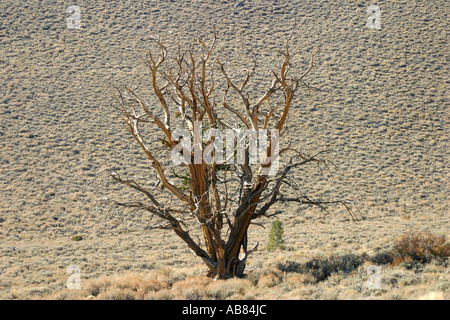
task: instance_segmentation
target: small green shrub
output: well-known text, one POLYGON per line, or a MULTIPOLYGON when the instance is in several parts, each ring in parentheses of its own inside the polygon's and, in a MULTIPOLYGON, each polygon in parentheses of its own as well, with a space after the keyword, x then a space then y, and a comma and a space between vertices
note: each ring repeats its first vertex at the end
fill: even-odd
POLYGON ((79 241, 83 240, 82 236, 78 235, 76 236, 74 236, 70 239, 73 241, 79 241))
POLYGON ((269 251, 273 251, 277 249, 278 248, 284 251, 285 247, 283 236, 284 234, 284 229, 281 221, 277 220, 272 223, 272 226, 269 235, 269 239, 267 247, 268 252, 269 251))

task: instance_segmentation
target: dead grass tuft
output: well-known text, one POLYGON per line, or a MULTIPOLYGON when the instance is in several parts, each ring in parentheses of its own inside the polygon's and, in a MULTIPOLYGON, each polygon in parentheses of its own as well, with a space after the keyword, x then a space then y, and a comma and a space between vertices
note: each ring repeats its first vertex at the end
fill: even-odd
POLYGON ((115 300, 131 300, 144 299, 148 293, 153 293, 170 287, 168 283, 142 275, 128 274, 120 277, 108 278, 100 278, 86 281, 86 290, 88 295, 98 298, 96 299, 115 300))
POLYGON ((427 263, 434 259, 443 260, 450 257, 450 244, 444 235, 436 235, 429 232, 411 232, 404 235, 395 241, 392 251, 393 260, 392 265, 398 265, 403 263, 407 264, 418 263, 427 263))
POLYGON ((199 276, 189 276, 184 279, 174 283, 172 287, 173 293, 180 296, 184 299, 191 300, 197 300, 204 299, 206 295, 206 288, 213 280, 210 278, 199 276))
POLYGON ((251 280, 233 278, 232 279, 212 281, 206 288, 206 296, 210 299, 224 300, 225 299, 239 299, 243 297, 253 286, 251 280))

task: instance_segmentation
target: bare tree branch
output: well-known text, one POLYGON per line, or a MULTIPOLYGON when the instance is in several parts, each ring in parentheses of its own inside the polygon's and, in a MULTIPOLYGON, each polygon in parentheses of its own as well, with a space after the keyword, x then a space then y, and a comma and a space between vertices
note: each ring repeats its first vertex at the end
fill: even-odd
POLYGON ((172 53, 159 37, 152 37, 153 48, 142 59, 150 74, 151 90, 155 96, 156 108, 143 99, 133 89, 117 90, 115 107, 124 121, 124 125, 146 156, 156 173, 157 185, 162 188, 150 191, 134 180, 121 178, 117 173, 110 174, 114 180, 144 194, 150 200, 151 205, 138 201, 115 201, 113 205, 147 212, 163 223, 154 223, 150 228, 172 229, 207 266, 209 276, 220 278, 242 276, 248 254, 257 249, 247 251, 247 230, 256 218, 274 216, 268 212, 274 205, 293 202, 317 206, 324 210, 333 205, 343 205, 354 217, 348 200, 313 200, 303 193, 295 177, 295 169, 310 163, 314 163, 329 170, 328 162, 320 158, 325 150, 309 156, 291 147, 289 142, 276 153, 275 148, 280 142, 279 138, 288 128, 289 113, 297 90, 308 86, 303 80, 313 71, 316 52, 311 55, 309 67, 299 76, 292 75, 292 55, 299 49, 289 50, 294 31, 294 27, 280 52, 282 57, 279 67, 271 71, 269 85, 264 92, 255 92, 251 85, 258 66, 255 52, 247 49, 251 56, 249 67, 232 71, 221 52, 217 53, 217 33, 214 27, 213 39, 208 42, 201 39, 184 48, 179 47, 172 53), (226 128, 238 131, 243 127, 253 133, 263 129, 268 130, 262 163, 254 164, 250 161, 251 143, 244 144, 243 163, 233 163, 238 156, 238 148, 233 140, 233 150, 227 155, 232 163, 222 164, 216 158, 218 146, 214 130, 226 128), (147 143, 146 135, 149 127, 157 129, 163 135, 163 148, 158 148, 147 143), (172 136, 178 124, 193 134, 193 149, 183 146, 184 138, 172 136), (176 170, 161 159, 163 152, 180 155, 185 160, 176 170), (269 176, 270 170, 279 156, 294 155, 275 176, 269 176), (188 226, 198 226, 203 236, 203 247, 190 236, 188 226), (157 195, 167 191, 178 203, 158 201, 157 195), (199 122, 211 131, 209 137, 199 132, 199 122), (213 161, 205 161, 202 153, 212 151, 213 161), (284 196, 285 189, 293 190, 297 196, 284 196), (231 116, 227 119, 220 110, 231 116), (181 181, 181 186, 177 186, 175 181, 181 181), (173 174, 166 171, 170 166, 173 174), (243 249, 244 257, 239 255, 243 249))

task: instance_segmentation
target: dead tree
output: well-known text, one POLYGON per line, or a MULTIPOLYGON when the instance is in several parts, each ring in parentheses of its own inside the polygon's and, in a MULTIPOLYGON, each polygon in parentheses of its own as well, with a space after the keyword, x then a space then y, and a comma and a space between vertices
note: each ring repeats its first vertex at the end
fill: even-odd
MULTIPOLYGON (((291 154, 277 172, 270 174, 270 169, 274 164, 274 145, 279 143, 279 136, 283 136, 294 95, 301 86, 306 85, 304 79, 314 67, 314 54, 308 68, 300 75, 290 75, 292 54, 289 47, 290 35, 281 52, 281 66, 271 74, 272 80, 269 88, 253 102, 250 96, 254 94, 248 86, 256 71, 256 58, 252 63, 252 68, 243 71, 240 82, 232 72, 226 59, 216 52, 217 33, 214 29, 214 37, 208 44, 200 40, 183 49, 179 48, 172 53, 158 37, 153 39, 156 49, 148 51, 143 60, 149 71, 152 92, 159 107, 150 104, 129 88, 117 89, 114 106, 123 118, 125 126, 142 150, 157 175, 158 183, 154 190, 146 188, 134 180, 123 178, 116 173, 111 174, 113 179, 144 194, 148 201, 113 201, 118 206, 143 210, 160 220, 153 227, 173 230, 206 265, 209 276, 218 278, 241 277, 244 271, 247 256, 258 247, 247 250, 247 230, 256 218, 273 216, 268 211, 277 203, 295 202, 318 206, 326 210, 327 205, 340 203, 349 209, 346 201, 316 201, 303 194, 297 180, 292 175, 297 168, 313 163, 326 166, 326 161, 321 158, 322 152, 308 156, 287 146, 278 149, 276 156, 282 159, 291 154), (222 161, 207 161, 196 153, 204 154, 205 150, 212 150, 213 155, 218 153, 216 137, 211 134, 206 137, 194 133, 198 123, 202 123, 208 130, 236 130, 244 129, 254 132, 271 129, 277 129, 266 134, 268 141, 264 149, 264 161, 254 164, 249 161, 250 147, 248 142, 243 149, 244 159, 241 163, 222 161), (157 156, 158 148, 148 143, 144 133, 146 126, 154 126, 161 134, 162 149, 179 154, 183 161, 177 167, 157 156), (181 142, 186 138, 175 134, 177 124, 192 133, 194 149, 185 147, 181 142), (188 227, 201 227, 203 241, 195 241, 188 227), (161 193, 168 193, 175 199, 170 206, 158 199, 161 193), (282 187, 290 188, 295 196, 289 196, 282 192, 282 187)), ((239 151, 235 147, 230 157, 235 159, 239 151)))

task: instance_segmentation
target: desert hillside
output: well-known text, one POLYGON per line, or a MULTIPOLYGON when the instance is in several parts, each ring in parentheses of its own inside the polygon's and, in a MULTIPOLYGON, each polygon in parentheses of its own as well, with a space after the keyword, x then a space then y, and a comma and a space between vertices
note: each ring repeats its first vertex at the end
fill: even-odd
MULTIPOLYGON (((311 53, 317 51, 315 68, 308 78, 308 84, 317 90, 300 89, 290 116, 288 137, 295 147, 310 153, 327 148, 332 150, 328 157, 336 164, 332 176, 313 171, 305 172, 301 183, 307 193, 320 198, 344 198, 353 200, 358 222, 353 222, 345 210, 338 207, 326 213, 314 208, 295 206, 282 207, 287 250, 280 255, 309 256, 339 252, 376 252, 404 233, 412 231, 427 231, 450 236, 449 196, 448 25, 449 3, 445 1, 416 1, 232 0, 72 1, 15 1, 0 2, 0 164, 0 299, 44 297, 65 287, 66 266, 79 265, 84 279, 126 272, 144 272, 149 269, 198 267, 194 255, 169 232, 160 230, 145 231, 149 217, 135 217, 100 206, 96 201, 103 197, 132 198, 133 193, 112 183, 107 177, 110 170, 151 184, 154 175, 138 149, 122 127, 111 105, 115 86, 128 86, 150 99, 149 77, 140 57, 149 48, 150 36, 158 35, 174 46, 186 44, 195 37, 210 39, 213 25, 218 30, 219 42, 229 60, 244 66, 250 62, 247 48, 254 52, 259 62, 254 87, 261 91, 270 84, 267 75, 279 64, 279 52, 296 19, 297 27, 291 41, 301 49, 295 60, 297 70, 307 68, 311 53), (367 28, 367 6, 377 4, 381 10, 381 29, 367 28), (66 9, 72 5, 79 5, 81 29, 68 29, 66 9), (71 241, 78 234, 83 241, 71 241)), ((265 246, 271 221, 263 220, 266 229, 256 226, 250 231, 252 243, 258 241, 265 246)), ((270 254, 264 251, 255 253, 253 266, 256 271, 270 254)))

